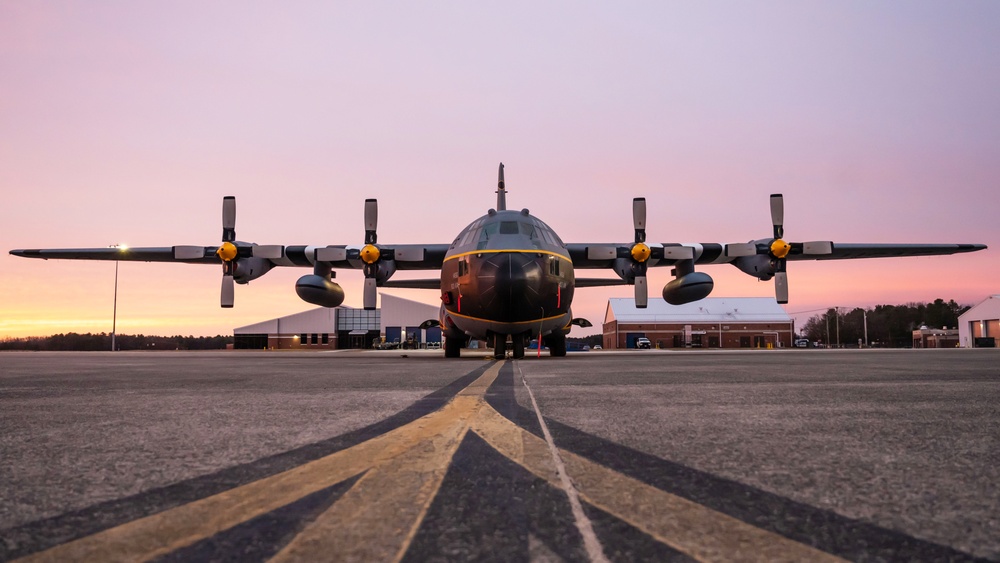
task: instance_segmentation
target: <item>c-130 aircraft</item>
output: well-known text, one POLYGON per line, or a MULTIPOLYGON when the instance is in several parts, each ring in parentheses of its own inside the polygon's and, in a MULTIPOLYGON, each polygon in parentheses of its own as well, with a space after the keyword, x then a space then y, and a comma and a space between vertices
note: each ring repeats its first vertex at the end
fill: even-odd
POLYGON ((729 263, 762 281, 774 279, 777 303, 788 303, 787 261, 942 255, 984 250, 984 244, 843 244, 830 241, 786 242, 783 238, 783 195, 770 195, 773 236, 744 243, 646 243, 646 199, 633 199, 634 240, 630 243, 564 243, 548 225, 525 210, 507 210, 503 163, 499 167, 496 207, 464 228, 450 244, 379 244, 377 237, 377 199, 366 199, 364 211, 365 233, 364 245, 293 246, 261 245, 237 241, 235 196, 223 198, 222 245, 130 248, 50 249, 18 249, 9 253, 28 258, 150 261, 222 265, 221 307, 234 306, 234 283, 245 284, 264 275, 274 267, 313 267, 313 272, 297 279, 296 292, 303 301, 325 307, 338 307, 345 299, 343 288, 333 281, 335 269, 362 269, 364 276, 364 309, 375 309, 378 287, 439 289, 442 303, 438 320, 424 324, 441 326, 445 340, 445 357, 457 357, 473 337, 493 346, 496 359, 505 357, 509 337, 513 358, 523 358, 526 344, 537 337, 550 349, 551 356, 566 356, 566 335, 572 325, 591 326, 585 319, 573 319, 571 309, 575 287, 633 285, 637 308, 647 307, 647 268, 672 266, 674 279, 663 286, 662 295, 668 303, 678 305, 706 298, 715 286, 711 277, 694 266, 729 263), (390 280, 396 270, 440 270, 440 279, 390 280), (576 278, 575 270, 613 270, 619 278, 576 278))

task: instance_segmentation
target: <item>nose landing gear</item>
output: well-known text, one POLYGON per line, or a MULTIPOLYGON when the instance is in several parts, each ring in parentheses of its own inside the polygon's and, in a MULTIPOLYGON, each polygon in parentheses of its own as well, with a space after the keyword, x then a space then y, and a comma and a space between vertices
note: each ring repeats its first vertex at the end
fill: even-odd
MULTIPOLYGON (((526 341, 528 337, 528 333, 520 334, 509 335, 510 341, 510 347, 513 359, 520 359, 524 358, 525 354, 526 341)), ((505 359, 508 348, 508 335, 503 334, 491 333, 494 352, 494 358, 498 360, 505 359)))

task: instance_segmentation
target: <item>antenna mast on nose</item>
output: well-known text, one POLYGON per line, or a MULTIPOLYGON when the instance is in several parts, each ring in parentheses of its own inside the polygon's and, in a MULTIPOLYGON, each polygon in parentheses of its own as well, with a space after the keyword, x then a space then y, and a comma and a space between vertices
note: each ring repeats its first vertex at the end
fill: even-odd
POLYGON ((498 178, 497 201, 497 211, 506 210, 506 206, 505 197, 506 193, 504 179, 504 166, 502 161, 499 166, 498 178))

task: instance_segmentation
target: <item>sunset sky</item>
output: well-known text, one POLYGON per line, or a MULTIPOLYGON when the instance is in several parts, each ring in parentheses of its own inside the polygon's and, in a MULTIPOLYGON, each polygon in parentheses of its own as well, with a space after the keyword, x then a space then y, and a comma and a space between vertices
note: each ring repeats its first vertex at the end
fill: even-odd
MULTIPOLYGON (((6 254, 14 248, 203 245, 219 243, 222 196, 238 197, 238 239, 266 244, 361 244, 364 198, 380 199, 380 243, 449 243, 458 231, 495 204, 496 164, 505 162, 509 207, 528 208, 569 242, 631 241, 631 198, 647 197, 649 241, 741 242, 771 235, 768 194, 785 193, 785 236, 793 241, 985 243, 990 250, 960 256, 789 264, 790 311, 801 323, 818 309, 950 299, 973 305, 1000 288, 1000 1, 795 1, 781 2, 130 2, 2 2, 0 10, 0 337, 110 331, 115 263, 27 260, 6 254)), ((117 328, 119 333, 215 335, 251 323, 312 308, 295 296, 294 281, 309 270, 283 268, 236 290, 236 308, 219 308, 220 267, 176 264, 120 263, 117 328)), ((773 283, 754 280, 729 265, 702 269, 716 278, 714 296, 773 296, 773 283)), ((573 311, 599 325, 572 336, 598 332, 608 297, 631 296, 631 287, 579 289, 573 311)), ((361 272, 340 271, 348 305, 361 305, 361 272)), ((396 291, 392 294, 438 304, 436 291, 396 291)), ((667 267, 650 273, 651 296, 671 278, 667 267)))

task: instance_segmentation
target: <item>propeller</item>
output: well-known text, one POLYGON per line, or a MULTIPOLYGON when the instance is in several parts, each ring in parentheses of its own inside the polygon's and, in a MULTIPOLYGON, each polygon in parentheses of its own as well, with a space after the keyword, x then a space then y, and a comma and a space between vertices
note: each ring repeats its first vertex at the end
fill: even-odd
POLYGON ((773 229, 773 237, 769 240, 746 243, 726 244, 726 255, 735 257, 761 255, 769 257, 773 265, 776 301, 780 304, 786 304, 788 300, 787 256, 794 251, 803 254, 816 255, 831 254, 833 244, 829 241, 814 241, 802 243, 789 243, 783 240, 784 203, 782 194, 770 194, 770 212, 773 229))
POLYGON ((378 208, 376 199, 366 199, 364 211, 365 231, 365 245, 360 252, 360 258, 365 264, 363 268, 365 280, 364 285, 363 303, 365 309, 375 309, 377 302, 377 283, 378 263, 382 253, 377 246, 377 230, 378 208))
MULTIPOLYGON (((281 260, 284 256, 285 247, 281 245, 256 245, 240 244, 236 242, 236 202, 234 196, 225 196, 223 200, 222 215, 222 242, 214 253, 222 262, 223 270, 220 301, 223 308, 232 308, 234 303, 234 290, 237 272, 237 260, 254 258, 259 260, 247 260, 251 263, 240 273, 240 283, 245 283, 262 275, 270 269, 271 265, 267 260, 281 260)), ((211 250, 211 247, 178 245, 172 248, 175 260, 203 260, 211 250)))
POLYGON ((648 288, 646 276, 647 268, 647 262, 651 254, 651 248, 645 243, 646 237, 646 198, 633 198, 633 220, 635 236, 633 245, 629 251, 633 260, 633 268, 636 273, 634 280, 634 286, 635 304, 637 308, 646 308, 648 301, 648 288))
MULTIPOLYGON (((223 270, 220 303, 222 308, 232 308, 234 304, 234 286, 235 260, 239 257, 240 251, 235 242, 236 204, 234 196, 225 196, 223 200, 222 215, 222 242, 215 253, 222 260, 223 270)), ((174 246, 173 250, 175 259, 200 259, 205 257, 206 251, 205 247, 193 246, 174 246)))
POLYGON ((223 200, 222 215, 222 243, 215 253, 223 262, 223 273, 221 289, 221 308, 232 308, 234 304, 234 280, 235 260, 238 256, 238 249, 235 243, 236 205, 235 196, 225 196, 223 200))

